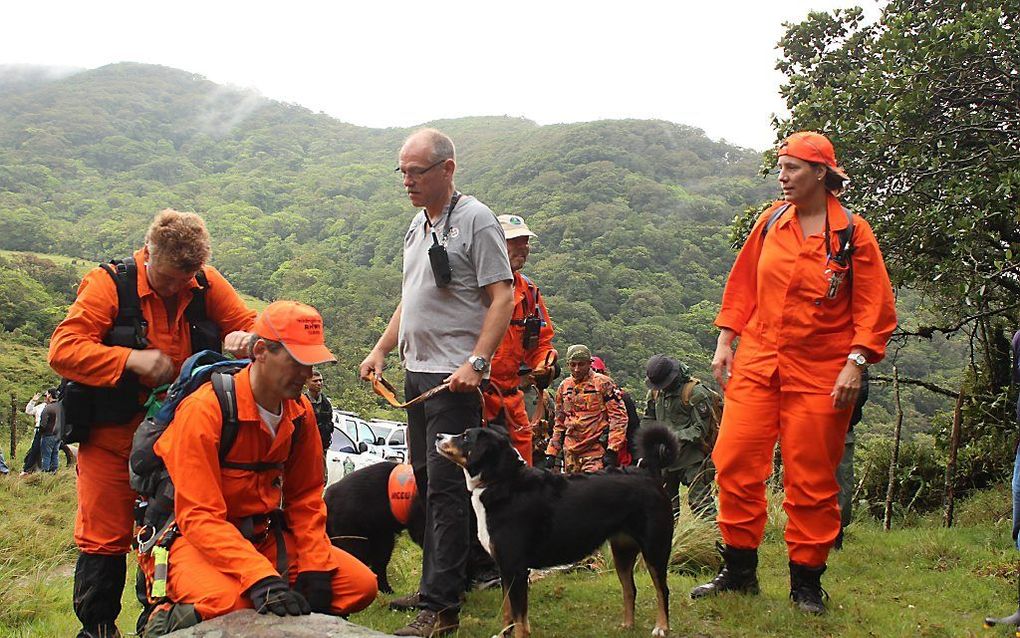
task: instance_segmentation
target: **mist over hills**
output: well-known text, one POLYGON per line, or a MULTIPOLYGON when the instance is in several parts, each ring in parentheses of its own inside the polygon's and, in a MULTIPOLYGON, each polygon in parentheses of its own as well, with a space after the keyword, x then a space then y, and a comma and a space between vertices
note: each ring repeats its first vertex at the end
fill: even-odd
MULTIPOLYGON (((17 90, 0 90, 0 248, 72 255, 95 261, 125 254, 139 245, 152 214, 165 207, 197 211, 206 218, 214 239, 213 261, 239 289, 266 299, 292 296, 321 308, 347 371, 372 344, 399 297, 400 239, 413 212, 394 169, 398 147, 412 128, 363 128, 168 67, 122 63, 60 77, 40 71, 18 74, 17 90)), ((428 123, 448 132, 458 145, 458 187, 487 203, 498 213, 522 213, 539 236, 526 270, 540 284, 558 329, 557 346, 588 341, 620 378, 635 386, 642 361, 656 350, 685 356, 703 369, 714 337, 711 322, 731 260, 728 225, 742 209, 773 196, 774 186, 757 175, 760 158, 757 152, 710 140, 699 129, 661 121, 622 120, 542 126, 520 118, 474 117, 428 123)), ((0 71, 0 86, 14 86, 11 73, 0 71)))

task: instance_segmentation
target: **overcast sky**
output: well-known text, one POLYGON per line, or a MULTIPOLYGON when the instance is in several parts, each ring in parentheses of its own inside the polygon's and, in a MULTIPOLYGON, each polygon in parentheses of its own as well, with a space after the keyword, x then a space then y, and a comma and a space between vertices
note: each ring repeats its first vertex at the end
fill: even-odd
POLYGON ((0 64, 41 64, 92 68, 119 61, 155 63, 199 73, 216 82, 254 88, 267 97, 296 103, 352 123, 371 127, 408 126, 435 119, 475 115, 522 116, 544 124, 614 118, 663 119, 702 128, 711 137, 762 150, 773 143, 769 115, 784 112, 777 90, 783 78, 774 68, 783 22, 803 20, 808 11, 860 5, 870 21, 878 18, 878 0, 785 0, 781 2, 707 0, 630 0, 616 3, 547 0, 506 2, 465 1, 317 2, 300 1, 236 2, 221 0, 158 2, 16 0, 4 3, 0 64))

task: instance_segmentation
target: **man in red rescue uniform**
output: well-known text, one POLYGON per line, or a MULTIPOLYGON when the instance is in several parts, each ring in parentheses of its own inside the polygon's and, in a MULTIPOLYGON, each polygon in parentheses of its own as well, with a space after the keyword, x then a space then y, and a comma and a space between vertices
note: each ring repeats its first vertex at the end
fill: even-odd
POLYGON ((508 330, 492 358, 489 383, 484 392, 484 417, 487 423, 500 423, 506 427, 513 445, 528 464, 532 465, 533 448, 531 427, 525 405, 524 393, 519 389, 521 368, 531 369, 540 387, 547 387, 555 375, 556 352, 552 345, 554 328, 538 287, 521 272, 530 252, 529 238, 537 236, 519 215, 500 215, 498 219, 504 232, 513 278, 514 309, 508 330))
POLYGON ((198 341, 216 341, 199 347, 219 349, 222 337, 224 351, 243 355, 255 317, 224 277, 207 263, 211 252, 209 234, 200 216, 167 209, 157 214, 147 232, 144 247, 133 254, 130 272, 137 272, 137 298, 146 329, 141 349, 106 344, 120 311, 117 285, 111 273, 98 266, 84 276, 75 301, 51 337, 48 360, 52 369, 64 378, 101 391, 128 383, 135 396, 126 396, 128 418, 120 422, 93 422, 88 439, 80 443, 77 464, 77 509, 74 538, 80 552, 75 571, 73 605, 82 626, 77 638, 119 638, 116 622, 126 575, 126 554, 130 551, 134 520, 133 511, 136 494, 129 485, 128 460, 134 432, 143 417, 141 404, 150 389, 172 381, 198 341), (210 337, 206 330, 194 335, 185 310, 203 287, 206 319, 216 334, 210 337), (198 275, 206 282, 200 286, 198 275))
POLYGON ((180 533, 169 549, 166 596, 171 601, 155 608, 144 636, 159 636, 245 607, 282 616, 312 613, 347 614, 366 608, 377 595, 376 576, 352 555, 332 546, 326 532, 326 511, 323 499, 322 448, 313 406, 302 392, 314 365, 336 361, 324 344, 321 315, 311 306, 287 300, 270 304, 257 319, 250 351, 251 364, 234 376, 239 430, 225 462, 260 465, 261 469, 221 468, 218 445, 222 431, 222 409, 210 382, 182 401, 172 422, 153 448, 164 461, 175 488, 175 518, 180 533))

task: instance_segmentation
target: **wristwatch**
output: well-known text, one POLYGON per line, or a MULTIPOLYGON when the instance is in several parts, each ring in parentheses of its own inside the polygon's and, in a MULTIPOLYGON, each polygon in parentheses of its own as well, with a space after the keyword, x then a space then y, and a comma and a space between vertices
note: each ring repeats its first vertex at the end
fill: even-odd
POLYGON ((859 353, 852 353, 847 356, 848 360, 853 362, 858 368, 862 370, 868 367, 868 362, 866 358, 863 354, 859 353))
POLYGON ((468 361, 471 365, 473 370, 477 372, 486 372, 489 368, 489 363, 487 359, 478 355, 473 355, 469 357, 468 361))

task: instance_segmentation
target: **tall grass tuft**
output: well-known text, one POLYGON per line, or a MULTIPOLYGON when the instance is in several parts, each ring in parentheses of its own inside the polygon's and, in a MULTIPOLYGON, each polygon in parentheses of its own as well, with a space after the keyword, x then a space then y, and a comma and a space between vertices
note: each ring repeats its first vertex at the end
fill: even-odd
POLYGON ((692 574, 704 571, 716 571, 721 563, 721 558, 716 549, 716 543, 720 538, 715 519, 695 516, 685 507, 681 512, 675 525, 673 534, 670 565, 673 571, 692 574))
POLYGON ((75 501, 73 472, 65 469, 55 474, 36 473, 24 478, 9 476, 0 481, 0 510, 5 514, 0 530, 0 627, 17 627, 28 622, 36 615, 59 604, 59 588, 53 588, 54 582, 68 577, 66 566, 74 561, 76 554, 72 538, 75 501))

